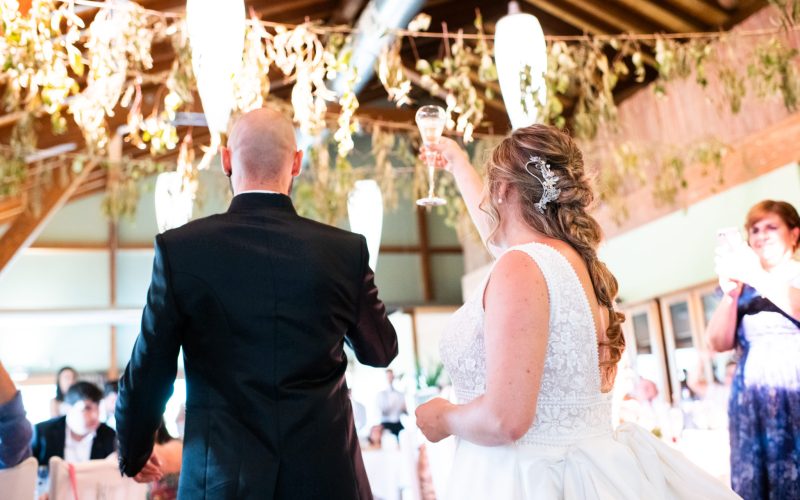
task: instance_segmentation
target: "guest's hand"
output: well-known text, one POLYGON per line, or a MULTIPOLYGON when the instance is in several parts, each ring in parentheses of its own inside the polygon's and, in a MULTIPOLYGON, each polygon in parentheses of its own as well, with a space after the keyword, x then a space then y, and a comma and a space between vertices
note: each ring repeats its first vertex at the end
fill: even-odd
POLYGON ((445 418, 447 412, 455 406, 443 398, 435 398, 418 407, 415 412, 417 425, 428 440, 435 443, 451 435, 447 427, 445 418))
POLYGON ((715 271, 719 277, 721 289, 727 294, 738 297, 743 282, 756 288, 766 273, 762 267, 758 255, 748 246, 742 245, 732 249, 717 249, 715 260, 715 271))
POLYGON ((461 167, 470 165, 469 160, 464 150, 455 140, 445 137, 441 137, 437 144, 427 146, 423 145, 421 154, 419 156, 424 163, 424 156, 426 151, 436 152, 436 157, 435 166, 451 172, 455 172, 461 167))
POLYGON ((133 479, 137 482, 142 483, 148 483, 162 479, 163 474, 161 461, 158 458, 154 451, 151 455, 148 461, 139 473, 136 474, 133 479))

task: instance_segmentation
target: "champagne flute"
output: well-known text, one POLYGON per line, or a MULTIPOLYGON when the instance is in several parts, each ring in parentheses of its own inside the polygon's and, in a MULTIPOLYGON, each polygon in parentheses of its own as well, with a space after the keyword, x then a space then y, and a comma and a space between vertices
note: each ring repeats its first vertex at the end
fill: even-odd
MULTIPOLYGON (((424 146, 437 144, 443 132, 446 121, 446 115, 445 111, 442 107, 434 105, 421 106, 417 112, 415 118, 416 122, 421 134, 424 146)), ((445 204, 447 201, 440 197, 436 197, 434 194, 435 185, 434 181, 436 153, 426 149, 424 153, 424 160, 428 170, 429 191, 427 197, 416 200, 416 204, 422 206, 440 206, 445 204)))

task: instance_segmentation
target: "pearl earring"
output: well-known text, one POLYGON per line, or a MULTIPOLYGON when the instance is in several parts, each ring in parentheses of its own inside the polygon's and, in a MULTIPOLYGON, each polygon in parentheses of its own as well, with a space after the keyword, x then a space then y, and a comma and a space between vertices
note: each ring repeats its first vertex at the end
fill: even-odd
POLYGON ((503 202, 503 198, 498 198, 497 201, 498 204, 502 204, 503 202))

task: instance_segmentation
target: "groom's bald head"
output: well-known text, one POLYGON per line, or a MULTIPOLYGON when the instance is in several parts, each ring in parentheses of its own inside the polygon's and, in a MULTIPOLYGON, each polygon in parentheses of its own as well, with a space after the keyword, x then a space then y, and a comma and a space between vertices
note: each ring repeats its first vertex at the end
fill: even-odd
POLYGON ((270 190, 288 194, 291 178, 298 173, 302 156, 297 150, 294 127, 284 115, 272 109, 260 108, 247 113, 237 120, 231 131, 226 148, 222 150, 223 171, 230 177, 235 194, 242 191, 255 189, 270 190))

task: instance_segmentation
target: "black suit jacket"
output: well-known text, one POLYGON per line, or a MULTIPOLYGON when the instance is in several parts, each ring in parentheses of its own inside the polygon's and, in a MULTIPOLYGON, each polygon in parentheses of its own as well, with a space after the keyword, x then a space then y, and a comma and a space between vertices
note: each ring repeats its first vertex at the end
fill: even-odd
MULTIPOLYGON (((64 458, 64 454, 66 435, 66 416, 61 416, 39 423, 35 425, 32 440, 32 448, 33 456, 38 459, 39 465, 48 465, 51 457, 55 456, 64 458)), ((101 423, 97 430, 92 445, 90 459, 104 459, 116 450, 115 431, 105 424, 101 423)))
POLYGON ((298 217, 288 196, 249 192, 235 196, 227 213, 201 219, 156 237, 153 274, 139 336, 121 382, 116 411, 121 471, 132 477, 143 467, 151 452, 155 432, 172 389, 179 349, 183 347, 187 392, 185 439, 179 490, 180 498, 239 499, 371 499, 354 425, 344 375, 348 363, 343 348, 346 341, 363 364, 386 367, 397 354, 397 338, 374 284, 364 237, 298 217))

